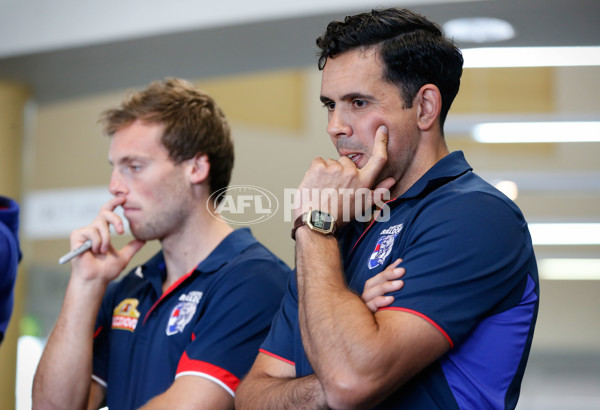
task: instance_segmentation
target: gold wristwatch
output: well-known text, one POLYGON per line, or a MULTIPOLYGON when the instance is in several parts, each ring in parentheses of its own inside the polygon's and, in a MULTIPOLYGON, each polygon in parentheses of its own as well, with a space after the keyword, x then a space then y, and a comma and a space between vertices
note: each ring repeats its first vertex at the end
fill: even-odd
POLYGON ((315 210, 309 209, 309 211, 304 213, 297 218, 294 223, 294 226, 291 232, 291 236, 295 241, 295 233, 298 228, 305 225, 310 229, 324 235, 334 234, 336 227, 335 218, 328 213, 320 210, 315 210))

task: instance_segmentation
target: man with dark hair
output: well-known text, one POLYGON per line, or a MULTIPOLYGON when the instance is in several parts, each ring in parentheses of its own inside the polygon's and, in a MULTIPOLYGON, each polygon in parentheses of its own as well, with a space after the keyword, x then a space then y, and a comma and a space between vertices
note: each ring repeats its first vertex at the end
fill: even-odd
POLYGON ((228 185, 233 165, 233 147, 228 124, 222 112, 210 97, 183 80, 169 79, 157 82, 127 98, 119 108, 108 110, 101 117, 110 140, 109 160, 113 168, 109 189, 114 197, 104 205, 93 223, 72 233, 71 245, 74 249, 90 239, 92 249, 73 259, 71 275, 60 316, 50 336, 34 379, 33 398, 35 408, 97 408, 104 403, 111 409, 156 408, 192 408, 219 409, 233 408, 235 392, 240 380, 247 372, 279 306, 289 274, 287 266, 255 240, 248 229, 233 230, 215 211, 215 202, 209 198, 228 185), (117 282, 113 282, 147 240, 160 240, 162 250, 143 265, 136 268, 117 282), (121 205, 134 239, 120 250, 111 245, 111 227, 119 234, 124 234, 124 223, 114 210, 121 205))
POLYGON ((459 87, 463 59, 457 47, 444 36, 436 24, 409 10, 389 9, 347 17, 344 22, 332 22, 317 43, 322 51, 318 66, 322 69, 321 100, 328 111, 328 132, 341 157, 337 160, 316 158, 301 181, 292 235, 296 241, 296 273, 291 279, 282 306, 250 372, 239 388, 235 408, 400 408, 404 409, 515 408, 531 344, 537 314, 539 289, 536 264, 527 225, 519 208, 510 200, 474 173, 460 151, 449 153, 443 134, 443 122, 459 87), (388 192, 392 197, 367 224, 357 219, 358 192, 366 190, 362 211, 369 211, 388 192), (388 290, 400 266, 405 269, 403 290, 388 290))

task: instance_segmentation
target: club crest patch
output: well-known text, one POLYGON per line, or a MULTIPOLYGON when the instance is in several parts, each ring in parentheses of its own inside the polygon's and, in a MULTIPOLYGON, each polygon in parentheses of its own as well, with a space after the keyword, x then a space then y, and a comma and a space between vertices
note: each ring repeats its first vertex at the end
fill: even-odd
POLYGON ((193 317, 196 311, 198 303, 202 297, 203 293, 198 291, 192 291, 187 294, 181 295, 177 303, 170 314, 166 329, 166 334, 170 336, 178 333, 182 333, 187 325, 193 317))
POLYGON ((133 298, 127 298, 120 302, 113 311, 112 323, 111 328, 125 330, 132 332, 136 329, 140 314, 137 308, 139 301, 133 298))
POLYGON ((396 237, 400 232, 402 230, 403 224, 399 224, 391 227, 384 230, 379 234, 383 235, 378 239, 375 248, 370 257, 368 263, 368 268, 373 269, 384 264, 385 261, 390 254, 393 247, 394 241, 396 237))

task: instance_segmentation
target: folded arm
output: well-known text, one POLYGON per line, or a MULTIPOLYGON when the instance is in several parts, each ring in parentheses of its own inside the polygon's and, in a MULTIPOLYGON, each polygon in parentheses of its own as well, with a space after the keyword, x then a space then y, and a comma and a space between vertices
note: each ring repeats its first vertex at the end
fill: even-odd
POLYGON ((348 289, 343 276, 336 240, 304 229, 297 233, 297 264, 299 311, 299 320, 303 343, 307 356, 324 389, 328 404, 331 408, 355 408, 370 407, 381 401, 413 376, 447 351, 450 346, 446 338, 429 322, 414 314, 392 310, 383 310, 373 314, 361 298, 348 289))
POLYGON ((260 352, 251 370, 238 389, 235 402, 237 410, 265 408, 309 408, 317 410, 329 408, 327 404, 321 384, 315 375, 300 378, 296 378, 295 366, 260 352))

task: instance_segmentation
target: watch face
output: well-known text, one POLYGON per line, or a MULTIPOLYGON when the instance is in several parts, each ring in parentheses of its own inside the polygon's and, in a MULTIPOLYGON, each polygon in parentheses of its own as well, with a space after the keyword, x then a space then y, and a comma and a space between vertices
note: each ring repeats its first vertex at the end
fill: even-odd
POLYGON ((327 213, 317 210, 313 210, 311 214, 311 223, 314 227, 322 230, 327 232, 332 230, 333 224, 333 220, 332 216, 327 213))

